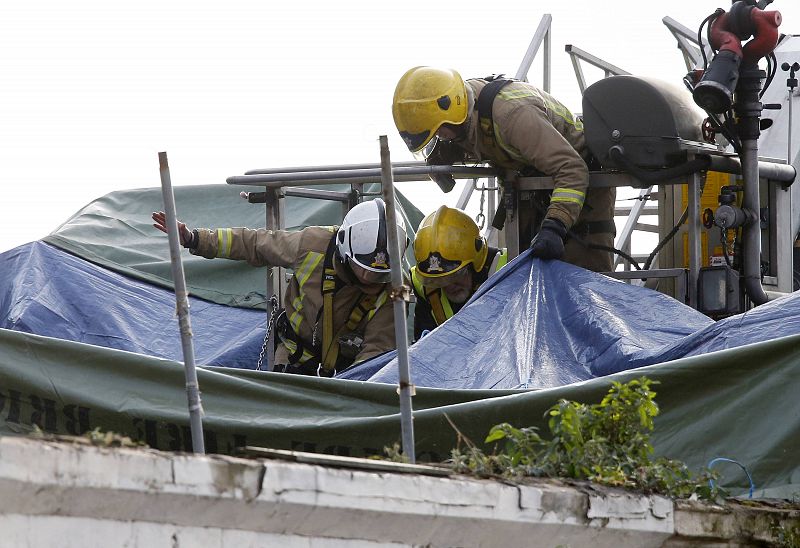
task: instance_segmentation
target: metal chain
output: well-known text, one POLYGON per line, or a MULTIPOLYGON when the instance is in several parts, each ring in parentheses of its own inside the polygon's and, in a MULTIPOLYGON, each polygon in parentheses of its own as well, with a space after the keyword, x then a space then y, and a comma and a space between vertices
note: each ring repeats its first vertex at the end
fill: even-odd
POLYGON ((475 190, 480 190, 481 193, 480 198, 479 212, 475 219, 476 223, 481 231, 484 227, 486 218, 484 212, 484 208, 486 192, 488 191, 488 187, 484 184, 482 187, 478 187, 476 182, 477 181, 473 182, 475 190))
POLYGON ((262 370, 262 363, 268 346, 268 342, 274 326, 279 306, 277 295, 273 294, 269 300, 271 306, 271 310, 267 325, 267 328, 265 336, 260 352, 257 364, 256 370, 262 370))

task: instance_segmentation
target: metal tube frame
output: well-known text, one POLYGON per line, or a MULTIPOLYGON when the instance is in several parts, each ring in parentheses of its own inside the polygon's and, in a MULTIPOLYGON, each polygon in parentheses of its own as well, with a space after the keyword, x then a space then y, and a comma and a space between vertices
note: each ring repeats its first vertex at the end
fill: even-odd
POLYGON ((515 79, 520 80, 527 81, 528 72, 538 52, 539 47, 544 43, 543 78, 543 90, 550 93, 551 75, 551 40, 550 29, 552 21, 552 15, 545 13, 542 17, 520 65, 515 74, 515 79))
MULTIPOLYGON (((633 231, 637 229, 638 219, 645 210, 646 196, 652 193, 654 186, 649 186, 648 188, 640 190, 638 200, 633 205, 622 230, 617 236, 615 243, 615 247, 628 254, 631 252, 631 239, 633 231)), ((624 259, 618 255, 614 264, 615 267, 622 263, 624 259)), ((630 266, 626 261, 626 271, 630 266)))
POLYGON ((570 56, 581 93, 583 94, 587 86, 579 61, 584 61, 604 71, 606 77, 613 75, 630 75, 631 73, 584 51, 570 44, 566 44, 565 50, 570 56))
MULTIPOLYGON (((702 66, 702 59, 700 47, 697 40, 697 33, 686 27, 670 17, 663 17, 662 22, 676 39, 678 43, 679 48, 683 54, 687 70, 691 70, 702 66)), ((713 55, 710 46, 706 44, 703 46, 706 52, 706 59, 710 59, 713 55)))

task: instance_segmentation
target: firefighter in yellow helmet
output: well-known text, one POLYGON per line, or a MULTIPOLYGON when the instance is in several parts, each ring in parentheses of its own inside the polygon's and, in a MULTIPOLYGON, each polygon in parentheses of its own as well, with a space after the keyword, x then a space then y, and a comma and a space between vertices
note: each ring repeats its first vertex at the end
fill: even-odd
POLYGON ((469 299, 483 282, 507 262, 507 251, 489 247, 474 221, 462 210, 441 206, 438 210, 426 216, 420 224, 414 243, 414 252, 417 264, 410 271, 416 299, 414 323, 414 339, 419 339, 424 331, 430 331, 454 315, 469 299))
POLYGON ((393 117, 401 137, 412 152, 428 149, 435 139, 470 160, 488 162, 496 167, 525 174, 536 173, 554 177, 555 188, 551 191, 538 191, 532 202, 531 248, 533 256, 545 259, 560 259, 594 271, 609 271, 613 269, 612 250, 615 231, 614 216, 615 188, 588 188, 589 177, 587 163, 590 157, 584 138, 582 122, 574 118, 568 109, 549 94, 527 83, 501 77, 465 80, 454 70, 421 66, 408 70, 397 84, 393 101, 393 117))

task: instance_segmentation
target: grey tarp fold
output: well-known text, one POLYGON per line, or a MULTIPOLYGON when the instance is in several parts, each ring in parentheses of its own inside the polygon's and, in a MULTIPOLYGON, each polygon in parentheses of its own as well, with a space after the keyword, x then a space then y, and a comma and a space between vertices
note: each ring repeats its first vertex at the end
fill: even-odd
MULTIPOLYGON (((800 491, 800 408, 797 395, 800 375, 800 335, 673 361, 557 388, 536 391, 464 390, 418 389, 414 400, 417 453, 421 461, 446 459, 457 438, 446 417, 450 418, 463 434, 479 444, 493 424, 508 422, 517 426, 536 425, 544 429, 543 412, 562 398, 590 403, 599 401, 613 380, 624 381, 644 375, 659 382, 657 401, 661 408, 653 439, 658 454, 680 459, 696 470, 718 456, 734 459, 746 465, 756 484, 756 496, 789 497, 800 491)), ((191 447, 183 369, 178 362, 0 329, 0 434, 27 433, 34 423, 47 432, 78 434, 97 427, 132 436, 162 450, 186 450, 191 447)), ((221 368, 201 368, 198 372, 205 414, 207 451, 228 453, 238 446, 248 445, 358 456, 377 453, 400 439, 398 399, 395 385, 307 377, 221 368)), ((739 494, 747 491, 741 471, 724 468, 722 484, 739 494)))

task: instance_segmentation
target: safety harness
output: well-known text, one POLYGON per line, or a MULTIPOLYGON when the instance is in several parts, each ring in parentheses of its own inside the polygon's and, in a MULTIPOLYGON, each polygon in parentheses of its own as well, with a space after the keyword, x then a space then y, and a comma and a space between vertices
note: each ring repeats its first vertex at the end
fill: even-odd
POLYGON ((281 339, 290 353, 289 364, 300 369, 303 373, 331 376, 339 369, 349 365, 360 350, 363 343, 363 331, 366 325, 388 298, 388 293, 384 291, 377 295, 368 295, 362 293, 351 310, 348 319, 342 327, 335 334, 333 317, 335 294, 342 284, 342 280, 337 276, 334 268, 335 236, 329 243, 324 257, 321 290, 323 302, 322 307, 318 314, 317 321, 322 320, 322 340, 319 346, 313 341, 311 349, 306 348, 297 333, 300 321, 295 328, 283 315, 284 321, 279 320, 279 331, 281 339), (342 348, 343 343, 347 348, 342 348))
POLYGON ((501 75, 493 75, 483 78, 489 82, 481 89, 476 100, 476 106, 483 145, 494 153, 504 158, 509 162, 513 160, 509 154, 498 144, 495 133, 492 112, 494 100, 503 88, 515 80, 506 78, 501 75))

